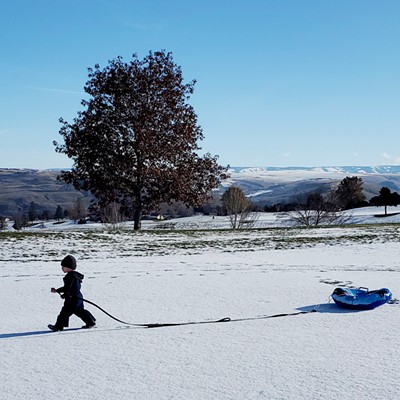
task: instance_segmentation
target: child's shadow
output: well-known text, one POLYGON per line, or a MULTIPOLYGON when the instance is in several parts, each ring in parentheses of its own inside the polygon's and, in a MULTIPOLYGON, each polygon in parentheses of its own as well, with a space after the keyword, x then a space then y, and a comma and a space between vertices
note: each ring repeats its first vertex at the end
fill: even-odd
MULTIPOLYGON (((18 337, 22 337, 37 336, 47 334, 54 334, 54 332, 50 330, 45 330, 41 331, 36 331, 20 332, 10 333, 0 334, 0 339, 13 338, 18 337)), ((68 331, 78 330, 81 328, 68 328, 70 329, 65 329, 68 331)))

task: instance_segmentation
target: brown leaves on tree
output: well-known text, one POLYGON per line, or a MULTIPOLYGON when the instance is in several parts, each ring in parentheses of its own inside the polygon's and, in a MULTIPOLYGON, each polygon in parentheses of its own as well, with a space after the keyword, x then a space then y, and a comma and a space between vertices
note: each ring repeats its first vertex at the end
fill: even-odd
POLYGON ((89 79, 84 88, 90 98, 81 102, 84 108, 70 124, 62 119, 60 133, 64 140, 64 145, 54 142, 57 152, 65 154, 74 161, 72 170, 63 172, 60 178, 81 190, 90 190, 103 205, 130 199, 134 209, 135 229, 139 229, 142 211, 154 209, 162 202, 181 201, 188 205, 199 205, 207 201, 211 189, 216 188, 225 177, 227 169, 217 164, 218 157, 207 154, 201 157, 197 154, 200 149, 198 144, 203 138, 202 128, 198 125, 197 116, 188 101, 194 89, 195 81, 184 84, 181 68, 173 62, 172 53, 152 52, 141 61, 135 54, 128 64, 119 57, 113 60, 102 70, 99 65, 89 70, 89 79))

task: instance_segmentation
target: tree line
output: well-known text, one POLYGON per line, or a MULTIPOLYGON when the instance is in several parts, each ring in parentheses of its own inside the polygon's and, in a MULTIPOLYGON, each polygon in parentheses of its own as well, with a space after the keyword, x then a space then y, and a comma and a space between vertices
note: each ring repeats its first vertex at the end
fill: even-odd
MULTIPOLYGON (((66 219, 71 219, 77 222, 82 223, 86 222, 85 218, 88 216, 87 208, 82 197, 78 197, 72 206, 64 209, 59 204, 53 212, 46 209, 39 211, 38 204, 32 201, 29 205, 29 209, 25 212, 21 207, 18 212, 13 215, 13 228, 17 230, 27 227, 39 221, 55 220, 59 222, 66 219)), ((0 230, 5 229, 7 218, 0 215, 0 230)))
MULTIPOLYGON (((349 215, 343 212, 347 210, 367 206, 385 207, 383 216, 388 215, 387 207, 400 205, 400 195, 386 187, 381 188, 378 195, 367 201, 363 192, 363 179, 355 176, 345 178, 324 195, 318 191, 296 195, 295 199, 284 204, 261 207, 251 201, 239 186, 231 186, 220 196, 213 196, 202 206, 188 208, 183 202, 167 203, 161 203, 155 212, 143 216, 143 218, 160 219, 190 216, 196 213, 217 216, 228 216, 232 229, 241 229, 253 227, 257 220, 260 212, 280 212, 295 224, 307 226, 342 224, 349 220, 349 215)), ((110 204, 105 208, 99 209, 97 202, 86 206, 83 197, 78 197, 72 207, 63 209, 59 204, 53 214, 46 210, 38 212, 36 203, 31 202, 27 212, 20 212, 14 215, 14 229, 21 229, 40 220, 48 220, 52 219, 60 222, 66 219, 71 219, 78 223, 86 223, 87 219, 98 221, 115 226, 122 222, 133 219, 131 207, 115 203, 110 204)), ((0 230, 6 229, 6 218, 0 216, 0 230)))

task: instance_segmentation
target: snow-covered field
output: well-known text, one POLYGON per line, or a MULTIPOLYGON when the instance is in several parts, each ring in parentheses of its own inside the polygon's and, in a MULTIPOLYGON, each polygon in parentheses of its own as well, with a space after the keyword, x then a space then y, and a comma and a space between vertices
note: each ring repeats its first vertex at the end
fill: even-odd
MULTIPOLYGON (((247 231, 215 230, 229 226, 223 217, 195 217, 167 222, 172 231, 154 230, 155 222, 146 222, 142 233, 133 233, 130 229, 113 231, 94 225, 50 225, 21 232, 0 233, 0 275, 1 279, 0 340, 2 361, 0 367, 0 397, 6 399, 178 399, 182 400, 231 399, 362 399, 399 399, 400 388, 398 332, 400 313, 399 304, 388 304, 371 311, 355 312, 341 310, 328 299, 334 288, 340 285, 364 286, 373 289, 388 287, 396 298, 400 298, 400 216, 374 219, 373 214, 384 210, 364 209, 353 213, 355 225, 333 228, 305 229, 283 227, 275 214, 262 215, 257 224, 272 229, 247 231), (98 329, 49 332, 46 325, 54 322, 63 301, 49 291, 52 286, 61 286, 63 276, 59 260, 69 252, 78 258, 78 270, 85 274, 83 294, 119 319, 138 324, 204 321, 230 317, 231 322, 174 326, 151 329, 120 324, 91 305, 86 306, 97 317, 98 329), (272 315, 314 310, 318 312, 270 318, 265 318, 272 315), (184 228, 209 230, 180 231, 184 228)), ((82 326, 80 319, 71 317, 71 328, 82 326)))

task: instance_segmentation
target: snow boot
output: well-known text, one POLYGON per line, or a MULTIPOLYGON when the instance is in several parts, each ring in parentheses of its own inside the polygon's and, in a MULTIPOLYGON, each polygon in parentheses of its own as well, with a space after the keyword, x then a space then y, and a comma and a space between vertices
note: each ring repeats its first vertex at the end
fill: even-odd
POLYGON ((91 322, 86 324, 87 325, 82 326, 82 329, 88 329, 96 327, 96 322, 94 321, 91 322))
POLYGON ((64 328, 56 325, 49 324, 48 327, 50 330, 55 331, 62 331, 63 329, 64 328))

